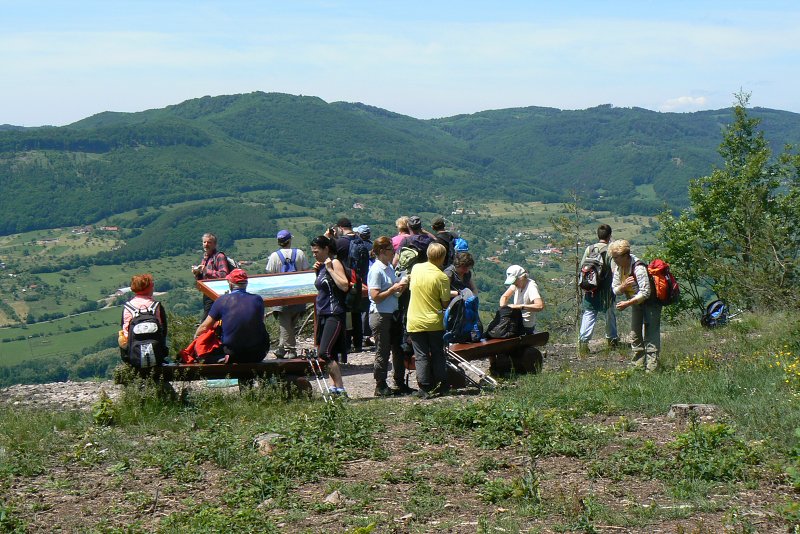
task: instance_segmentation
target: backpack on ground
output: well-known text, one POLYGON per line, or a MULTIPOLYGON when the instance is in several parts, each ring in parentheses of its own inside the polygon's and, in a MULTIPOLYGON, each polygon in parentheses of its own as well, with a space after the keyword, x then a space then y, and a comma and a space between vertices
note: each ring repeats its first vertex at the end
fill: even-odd
POLYGON ((369 268, 370 252, 370 248, 365 240, 356 234, 349 237, 350 241, 348 251, 348 263, 347 267, 356 271, 361 280, 366 280, 369 268))
POLYGON ((136 308, 128 302, 124 305, 132 315, 128 328, 128 339, 127 362, 135 368, 148 368, 161 365, 166 357, 168 350, 166 344, 166 328, 159 322, 157 314, 159 306, 159 302, 154 302, 147 307, 136 308))
POLYGON ((594 244, 586 257, 581 264, 578 276, 578 284, 581 289, 589 293, 594 293, 602 286, 602 282, 606 280, 609 274, 606 262, 606 250, 602 251, 594 244))
POLYGON ((704 313, 701 318, 701 325, 708 328, 713 328, 718 326, 722 326, 728 323, 729 317, 729 309, 723 300, 716 300, 708 304, 704 313))
POLYGON ((637 261, 632 268, 632 272, 636 265, 644 265, 647 269, 648 274, 651 286, 651 298, 663 305, 671 305, 678 302, 680 297, 680 288, 677 280, 671 272, 667 263, 660 259, 653 259, 648 265, 641 261, 637 261))
POLYGON ((297 251, 299 249, 293 248, 291 250, 291 256, 287 259, 279 248, 276 252, 281 262, 282 267, 281 270, 282 273, 295 272, 297 271, 296 263, 297 251))
POLYGON ((486 337, 493 339, 503 339, 517 337, 524 335, 524 325, 521 310, 505 306, 501 306, 496 313, 494 318, 487 327, 486 332, 486 337))
POLYGON ((470 290, 465 289, 452 299, 444 314, 444 320, 445 332, 443 338, 446 343, 455 343, 474 342, 480 340, 483 328, 478 314, 479 300, 470 290))

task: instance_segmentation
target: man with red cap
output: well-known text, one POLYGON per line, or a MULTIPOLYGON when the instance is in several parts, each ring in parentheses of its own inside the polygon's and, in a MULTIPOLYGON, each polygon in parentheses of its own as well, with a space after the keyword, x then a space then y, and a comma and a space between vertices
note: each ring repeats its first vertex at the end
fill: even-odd
MULTIPOLYGON (((222 320, 222 352, 216 360, 222 362, 257 362, 263 360, 269 348, 270 340, 264 324, 264 303, 260 296, 246 292, 248 277, 243 269, 235 269, 226 276, 231 291, 219 297, 213 304, 208 315, 195 331, 195 338, 207 330, 213 328, 217 321, 222 320)), ((215 362, 207 358, 206 363, 215 362)))

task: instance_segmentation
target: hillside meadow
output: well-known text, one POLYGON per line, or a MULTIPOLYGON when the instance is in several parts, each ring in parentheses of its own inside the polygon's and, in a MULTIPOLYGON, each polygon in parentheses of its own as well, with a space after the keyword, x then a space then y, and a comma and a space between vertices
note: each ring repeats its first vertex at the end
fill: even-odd
POLYGON ((246 391, 193 390, 174 398, 160 396, 158 387, 133 383, 115 400, 102 398, 88 410, 0 407, 0 526, 4 531, 161 532, 480 532, 622 532, 763 533, 796 532, 800 525, 800 368, 797 317, 779 314, 760 316, 745 314, 726 327, 705 331, 694 322, 683 324, 665 338, 661 370, 649 375, 626 368, 627 353, 601 350, 576 360, 573 348, 551 345, 542 374, 506 379, 495 393, 462 391, 436 400, 382 399, 325 403, 318 399, 290 398, 269 383, 246 391), (673 403, 710 403, 714 410, 685 418, 667 416, 673 403), (253 441, 269 433, 270 447, 262 451, 253 441))

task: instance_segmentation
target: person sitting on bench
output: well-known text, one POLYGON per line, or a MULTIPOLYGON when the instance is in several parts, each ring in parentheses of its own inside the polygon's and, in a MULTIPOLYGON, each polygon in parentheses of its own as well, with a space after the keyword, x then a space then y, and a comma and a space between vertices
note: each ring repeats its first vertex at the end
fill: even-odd
POLYGON ((248 277, 243 269, 235 269, 226 276, 231 292, 221 296, 213 303, 208 315, 196 330, 195 337, 209 329, 213 328, 217 321, 222 320, 222 348, 216 357, 206 357, 205 363, 243 363, 258 362, 264 359, 269 348, 270 340, 264 324, 264 303, 260 296, 246 292, 248 277))
POLYGON ((505 306, 521 310, 525 334, 534 334, 536 319, 534 314, 540 312, 544 309, 544 303, 541 297, 536 283, 524 268, 518 265, 511 265, 506 271, 505 285, 509 286, 499 300, 500 307, 505 306))

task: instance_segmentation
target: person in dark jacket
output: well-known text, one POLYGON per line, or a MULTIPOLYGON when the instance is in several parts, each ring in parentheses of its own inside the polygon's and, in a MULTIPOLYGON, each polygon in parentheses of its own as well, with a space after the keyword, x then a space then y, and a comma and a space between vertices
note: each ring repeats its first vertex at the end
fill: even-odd
MULTIPOLYGON (((214 327, 218 321, 222 320, 222 352, 217 360, 224 363, 233 362, 257 362, 263 360, 267 353, 270 341, 264 322, 264 303, 262 297, 246 291, 248 280, 247 273, 241 269, 235 269, 226 276, 231 291, 219 297, 212 305, 208 315, 195 331, 195 338, 205 331, 214 327)), ((206 363, 214 361, 207 358, 206 363)))

